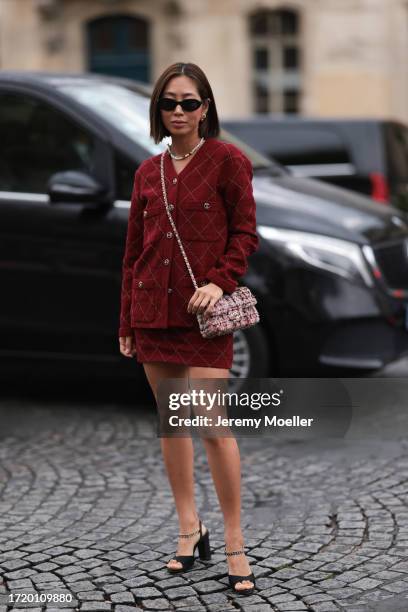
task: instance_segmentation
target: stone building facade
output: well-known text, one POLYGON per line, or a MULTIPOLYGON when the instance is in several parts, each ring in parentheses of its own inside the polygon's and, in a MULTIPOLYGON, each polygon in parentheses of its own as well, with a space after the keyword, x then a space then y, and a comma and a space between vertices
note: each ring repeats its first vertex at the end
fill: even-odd
POLYGON ((79 0, 0 0, 0 67, 7 70, 92 71, 129 76, 152 84, 166 66, 175 61, 191 61, 200 65, 209 77, 221 116, 231 118, 256 113, 297 113, 309 116, 385 116, 408 122, 408 0, 79 0))

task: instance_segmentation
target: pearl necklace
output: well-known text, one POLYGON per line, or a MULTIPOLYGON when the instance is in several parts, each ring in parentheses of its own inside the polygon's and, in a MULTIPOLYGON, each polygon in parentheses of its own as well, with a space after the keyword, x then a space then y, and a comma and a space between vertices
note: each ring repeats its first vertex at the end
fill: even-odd
POLYGON ((170 155, 172 159, 179 160, 181 160, 187 158, 187 157, 192 155, 199 147, 201 147, 205 140, 203 136, 198 144, 189 152, 184 155, 180 155, 180 156, 173 154, 170 149, 170 144, 167 144, 167 148, 170 155))

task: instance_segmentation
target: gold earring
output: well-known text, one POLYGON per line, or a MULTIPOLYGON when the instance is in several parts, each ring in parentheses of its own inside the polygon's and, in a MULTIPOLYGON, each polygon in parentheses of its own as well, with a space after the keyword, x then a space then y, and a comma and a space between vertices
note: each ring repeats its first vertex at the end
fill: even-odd
POLYGON ((201 119, 202 122, 206 117, 206 114, 204 114, 201 119))

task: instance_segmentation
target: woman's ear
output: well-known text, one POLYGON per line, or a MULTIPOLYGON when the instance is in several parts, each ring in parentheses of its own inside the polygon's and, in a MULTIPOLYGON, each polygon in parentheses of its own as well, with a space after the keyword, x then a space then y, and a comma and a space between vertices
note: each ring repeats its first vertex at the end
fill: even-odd
POLYGON ((208 114, 209 105, 210 103, 210 99, 208 98, 206 98, 205 103, 203 105, 203 109, 204 113, 202 114, 208 114))

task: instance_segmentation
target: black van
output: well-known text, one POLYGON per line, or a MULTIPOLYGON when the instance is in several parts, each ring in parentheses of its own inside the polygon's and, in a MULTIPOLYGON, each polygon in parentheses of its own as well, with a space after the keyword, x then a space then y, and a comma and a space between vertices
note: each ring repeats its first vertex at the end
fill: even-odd
MULTIPOLYGON (((0 78, 0 263, 0 358, 3 371, 14 363, 20 376, 41 363, 48 376, 56 370, 65 374, 127 377, 134 386, 136 373, 143 379, 141 366, 119 354, 118 331, 121 272, 133 180, 138 163, 164 150, 168 142, 154 143, 149 134, 149 89, 132 81, 91 74, 60 74, 1 71, 0 78)), ((403 216, 396 208, 380 206, 365 196, 314 180, 296 177, 224 130, 219 138, 236 143, 252 161, 260 249, 250 257, 247 275, 241 280, 257 295, 260 324, 234 334, 234 355, 231 377, 245 377, 334 375, 338 370, 356 373, 378 369, 408 352, 408 226, 403 216)))
POLYGON ((396 121, 371 119, 339 119, 291 117, 275 117, 257 116, 246 119, 222 121, 224 127, 271 159, 277 160, 288 167, 295 176, 315 178, 368 195, 378 202, 385 204, 391 203, 404 211, 408 211, 408 126, 396 121))

